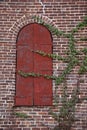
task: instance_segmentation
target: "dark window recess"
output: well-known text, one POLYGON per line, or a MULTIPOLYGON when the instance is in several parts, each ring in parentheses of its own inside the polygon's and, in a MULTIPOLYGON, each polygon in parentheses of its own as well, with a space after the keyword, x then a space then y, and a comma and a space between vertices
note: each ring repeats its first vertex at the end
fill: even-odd
POLYGON ((16 83, 16 91, 15 102, 15 106, 38 106, 47 106, 52 105, 52 80, 50 79, 48 80, 42 77, 38 77, 34 78, 35 77, 29 77, 25 78, 19 75, 17 71, 21 70, 24 72, 33 72, 37 73, 46 74, 52 75, 52 59, 47 57, 44 57, 31 51, 32 50, 41 50, 47 53, 52 53, 52 39, 50 33, 47 29, 47 28, 42 25, 34 23, 35 24, 30 24, 26 26, 21 29, 18 35, 17 42, 17 66, 16 83))

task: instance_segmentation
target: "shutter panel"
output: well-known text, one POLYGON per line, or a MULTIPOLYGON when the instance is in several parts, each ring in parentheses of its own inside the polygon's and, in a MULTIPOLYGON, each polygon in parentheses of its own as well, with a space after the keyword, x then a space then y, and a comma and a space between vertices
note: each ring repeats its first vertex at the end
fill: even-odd
POLYGON ((33 81, 34 79, 31 77, 25 78, 19 75, 18 72, 20 70, 22 70, 24 72, 32 72, 33 70, 33 54, 30 50, 30 47, 32 50, 33 46, 33 25, 30 26, 28 25, 24 27, 20 32, 18 36, 17 47, 17 68, 16 83, 16 89, 15 104, 17 106, 27 106, 31 105, 29 106, 33 105, 33 87, 34 89, 33 84, 34 86, 33 81))
MULTIPOLYGON (((42 77, 38 78, 35 78, 34 81, 34 105, 52 105, 52 81, 50 78, 49 80, 42 77)), ((34 44, 35 42, 34 49, 37 50, 41 50, 47 53, 52 53, 52 43, 50 34, 48 30, 43 26, 36 24, 34 26, 35 35, 36 34, 34 38, 34 44)), ((40 72, 38 73, 52 75, 52 59, 47 57, 44 57, 40 55, 36 54, 34 54, 34 70, 36 73, 40 72)))
POLYGON ((44 106, 48 105, 52 105, 52 80, 48 80, 42 77, 36 78, 31 77, 25 78, 19 75, 18 72, 20 70, 22 70, 24 72, 33 72, 37 73, 46 74, 52 75, 52 59, 47 57, 44 57, 38 54, 32 52, 31 50, 41 50, 47 53, 52 53, 52 40, 49 32, 44 26, 34 23, 36 24, 31 24, 24 27, 19 33, 17 41, 17 66, 16 83, 16 88, 15 105, 18 106, 25 106, 40 105, 44 106))

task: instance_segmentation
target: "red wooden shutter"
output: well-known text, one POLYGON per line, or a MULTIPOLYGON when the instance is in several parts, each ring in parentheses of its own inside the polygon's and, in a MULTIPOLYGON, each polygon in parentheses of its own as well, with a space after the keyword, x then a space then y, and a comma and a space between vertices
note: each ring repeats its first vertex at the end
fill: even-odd
MULTIPOLYGON (((31 24, 24 27, 19 33, 17 43, 17 71, 21 70, 24 72, 33 72, 37 73, 46 74, 52 75, 52 59, 48 58, 49 57, 44 57, 38 54, 32 52, 31 50, 40 50, 44 51, 48 53, 52 53, 52 43, 50 34, 48 30, 43 26, 35 23, 36 24, 31 24)), ((16 88, 15 105, 18 106, 24 106, 41 105, 52 105, 52 80, 48 80, 42 77, 38 78, 29 77, 27 78, 21 77, 17 72, 16 79, 16 88)))
MULTIPOLYGON (((35 78, 34 81, 34 105, 52 105, 52 80, 49 79, 49 80, 42 77, 40 78, 35 78)), ((41 50, 47 53, 52 53, 52 41, 49 31, 43 26, 36 24, 34 24, 34 30, 36 35, 34 37, 34 49, 37 50, 41 50)), ((48 58, 49 57, 44 57, 40 55, 36 54, 34 54, 34 70, 36 73, 47 74, 52 75, 52 59, 48 58)))
MULTIPOLYGON (((20 32, 18 36, 17 45, 17 72, 20 71, 18 70, 22 70, 24 72, 31 72, 35 69, 32 68, 34 68, 33 63, 34 63, 33 54, 30 50, 30 48, 33 48, 33 25, 31 24, 32 25, 28 25, 23 28, 20 32)), ((17 74, 16 79, 16 96, 15 105, 18 106, 22 106, 33 105, 33 91, 34 83, 33 85, 34 79, 32 77, 26 78, 25 78, 21 76, 18 73, 17 74)))

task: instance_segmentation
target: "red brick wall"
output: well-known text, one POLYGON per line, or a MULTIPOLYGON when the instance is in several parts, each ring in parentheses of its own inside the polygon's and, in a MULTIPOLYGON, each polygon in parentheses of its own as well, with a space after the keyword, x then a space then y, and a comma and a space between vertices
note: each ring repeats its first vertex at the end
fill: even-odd
MULTIPOLYGON (((82 21, 85 15, 87 15, 87 0, 41 0, 29 0, 4 0, 0 1, 0 130, 47 130, 48 128, 42 124, 44 124, 52 127, 56 125, 56 123, 52 117, 48 114, 48 111, 49 107, 18 107, 14 108, 15 83, 16 63, 16 41, 19 30, 26 24, 34 22, 34 20, 32 20, 31 16, 35 15, 41 17, 48 23, 53 24, 61 30, 68 32, 78 24, 78 22, 82 21), (29 117, 25 119, 18 117, 13 113, 18 112, 26 113, 29 117)), ((77 122, 76 122, 74 126, 73 125, 73 130, 86 130, 87 128, 87 102, 85 99, 84 101, 76 106, 76 116, 81 120, 77 122)), ((58 37, 52 35, 53 39, 53 52, 56 53, 63 55, 67 48, 68 44, 68 39, 63 38, 56 38, 58 37)), ((71 90, 76 84, 78 76, 78 75, 74 73, 77 71, 78 67, 74 68, 73 76, 69 74, 67 83, 68 85, 69 90, 71 90)), ((87 95, 87 74, 85 74, 80 77, 84 82, 80 84, 81 96, 84 96, 83 97, 87 95)), ((57 75, 62 72, 63 69, 65 64, 61 64, 63 63, 57 61, 53 61, 53 69, 55 74, 57 75)), ((79 49, 83 48, 87 46, 87 42, 82 42, 78 41, 75 48, 79 49)), ((87 28, 82 30, 80 30, 78 34, 76 36, 78 39, 81 36, 87 35, 87 28)), ((59 85, 58 90, 59 97, 60 96, 61 86, 62 85, 59 85)), ((55 83, 53 83, 53 93, 55 96, 55 83)))

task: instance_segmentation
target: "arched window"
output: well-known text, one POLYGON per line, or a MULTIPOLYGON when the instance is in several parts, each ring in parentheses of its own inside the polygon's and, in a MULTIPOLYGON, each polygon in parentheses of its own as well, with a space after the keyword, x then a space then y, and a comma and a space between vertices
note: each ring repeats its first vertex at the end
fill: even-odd
POLYGON ((43 51, 47 53, 52 53, 52 40, 51 35, 47 28, 45 26, 35 23, 32 24, 29 24, 23 27, 20 31, 18 35, 17 42, 17 65, 16 82, 16 91, 15 102, 15 106, 36 106, 38 105, 43 106, 47 106, 52 105, 52 81, 50 78, 49 80, 43 77, 28 77, 26 78, 21 76, 18 72, 20 70, 26 73, 31 72, 37 73, 46 74, 52 75, 52 59, 45 56, 46 57, 40 56, 42 55, 37 54, 30 50, 39 50, 43 51))

